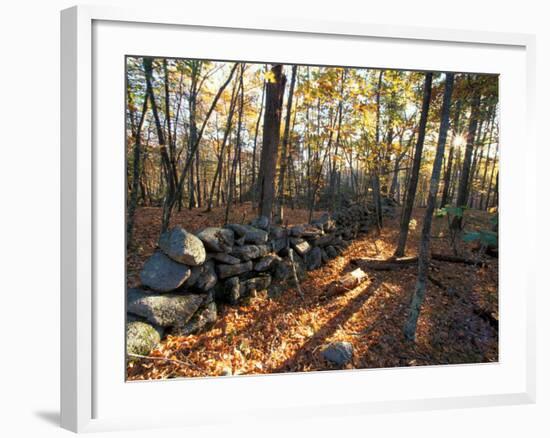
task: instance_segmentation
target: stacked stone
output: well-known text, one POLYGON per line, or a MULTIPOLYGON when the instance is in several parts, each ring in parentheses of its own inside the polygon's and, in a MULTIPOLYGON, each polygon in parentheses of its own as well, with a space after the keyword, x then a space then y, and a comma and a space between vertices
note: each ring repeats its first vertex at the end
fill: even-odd
POLYGON ((179 227, 167 231, 160 237, 158 249, 145 263, 140 274, 141 287, 127 290, 127 352, 133 354, 146 355, 166 333, 181 336, 193 334, 208 329, 217 319, 218 307, 221 303, 236 304, 260 291, 267 290, 269 296, 275 298, 288 287, 295 286, 290 249, 298 279, 302 279, 307 271, 316 269, 340 254, 360 232, 366 232, 371 219, 368 209, 356 204, 330 215, 326 214, 308 224, 294 226, 289 229, 270 224, 268 218, 260 217, 248 224, 228 224, 223 227, 207 227, 195 235, 179 227))

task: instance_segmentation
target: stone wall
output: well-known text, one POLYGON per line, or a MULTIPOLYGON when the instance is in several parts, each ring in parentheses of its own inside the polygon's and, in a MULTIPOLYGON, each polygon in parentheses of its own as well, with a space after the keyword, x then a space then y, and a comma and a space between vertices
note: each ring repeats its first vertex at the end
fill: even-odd
POLYGON ((127 290, 127 353, 147 355, 165 334, 182 335, 194 334, 207 329, 216 321, 218 306, 223 303, 233 305, 265 289, 272 299, 295 285, 290 254, 291 250, 299 280, 304 277, 306 271, 317 269, 340 254, 358 234, 367 232, 374 218, 365 206, 353 204, 330 215, 326 214, 309 224, 297 225, 287 228, 270 224, 266 217, 260 217, 248 224, 228 224, 223 227, 208 227, 194 235, 179 227, 169 230, 160 237, 157 250, 145 263, 140 274, 141 287, 127 290))

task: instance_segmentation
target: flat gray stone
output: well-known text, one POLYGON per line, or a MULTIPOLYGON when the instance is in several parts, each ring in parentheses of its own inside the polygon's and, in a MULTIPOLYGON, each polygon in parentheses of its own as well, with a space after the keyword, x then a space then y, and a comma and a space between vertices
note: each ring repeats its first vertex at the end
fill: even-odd
POLYGON ((127 311, 142 317, 151 323, 163 327, 169 327, 177 325, 182 326, 191 318, 203 302, 204 295, 190 293, 182 295, 163 294, 155 295, 144 291, 140 289, 129 289, 127 296, 127 311))
POLYGON ((312 243, 316 246, 323 247, 330 245, 334 242, 335 238, 334 234, 326 234, 315 238, 312 243))
POLYGON ((250 228, 245 235, 245 243, 257 244, 258 245, 267 243, 268 239, 268 233, 267 231, 250 227, 250 228))
POLYGON ((269 270, 274 264, 276 261, 280 261, 282 259, 276 255, 271 254, 263 257, 254 265, 254 270, 258 272, 261 272, 269 270))
POLYGON ((254 245, 245 245, 241 246, 237 246, 233 248, 230 254, 231 255, 238 258, 243 261, 247 261, 261 257, 262 252, 258 246, 254 245))
POLYGON ((225 228, 213 227, 209 227, 200 231, 197 236, 203 243, 207 250, 215 252, 230 252, 234 242, 234 233, 232 230, 225 228))
POLYGON ((160 292, 169 292, 181 287, 184 283, 191 275, 191 271, 189 267, 174 261, 158 250, 146 261, 140 274, 141 283, 145 286, 153 290, 160 292))
POLYGON ((248 230, 248 226, 246 225, 234 223, 230 223, 225 225, 225 228, 227 228, 233 231, 236 237, 243 237, 246 233, 248 230))
POLYGON ((206 255, 205 249, 203 243, 199 238, 180 227, 176 227, 163 233, 159 240, 159 247, 165 254, 173 260, 190 266, 196 266, 200 265, 205 261, 206 255))
POLYGON ((242 261, 238 258, 225 253, 211 253, 211 258, 221 263, 228 264, 238 264, 242 261))
POLYGON ((323 357, 328 361, 333 363, 339 366, 345 365, 351 361, 353 357, 353 347, 351 343, 347 342, 333 342, 324 348, 322 352, 323 357))
POLYGON ((251 271, 253 268, 253 263, 250 261, 239 264, 233 265, 217 264, 216 268, 219 278, 222 279, 235 276, 251 271))
POLYGON ((299 255, 303 257, 306 254, 311 250, 311 246, 310 245, 307 241, 300 239, 291 239, 291 245, 298 254, 299 255))
POLYGON ((244 243, 255 244, 265 244, 268 240, 268 232, 262 229, 257 228, 250 225, 232 224, 227 224, 225 228, 231 229, 240 239, 244 238, 244 243))
POLYGON ((174 326, 170 333, 174 336, 186 336, 198 333, 212 326, 217 321, 217 307, 215 302, 212 302, 197 311, 189 321, 184 326, 174 326))

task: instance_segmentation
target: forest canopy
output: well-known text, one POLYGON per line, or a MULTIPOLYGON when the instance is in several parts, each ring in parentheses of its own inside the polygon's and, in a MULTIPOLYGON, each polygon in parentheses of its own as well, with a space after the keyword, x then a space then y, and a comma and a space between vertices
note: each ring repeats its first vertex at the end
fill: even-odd
MULTIPOLYGON (((127 57, 127 175, 129 211, 137 204, 164 206, 164 228, 173 209, 210 208, 230 203, 261 202, 259 182, 266 107, 266 88, 277 81, 277 74, 284 80, 278 112, 280 130, 276 157, 265 157, 275 162, 274 194, 276 219, 283 222, 285 205, 301 206, 312 211, 318 208, 334 210, 343 199, 364 200, 384 194, 403 202, 410 177, 421 116, 423 91, 426 73, 415 71, 280 65, 278 70, 266 64, 222 62, 180 59, 160 59, 127 57), (139 140, 139 157, 135 151, 139 140)), ((466 205, 486 209, 496 206, 498 167, 498 77, 494 75, 455 74, 450 115, 451 134, 445 152, 440 190, 440 206, 456 203, 464 158, 471 160, 466 205), (477 125, 472 142, 473 149, 470 158, 467 145, 472 111, 476 111, 477 125)), ((417 205, 426 205, 429 180, 438 139, 439 120, 444 90, 444 73, 434 73, 431 88, 431 102, 427 116, 418 184, 417 205)))

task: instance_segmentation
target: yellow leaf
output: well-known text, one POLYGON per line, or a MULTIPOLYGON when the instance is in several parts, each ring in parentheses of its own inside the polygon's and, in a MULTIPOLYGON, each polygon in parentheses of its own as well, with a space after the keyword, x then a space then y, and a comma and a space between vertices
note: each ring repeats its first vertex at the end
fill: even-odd
POLYGON ((276 82, 275 74, 271 71, 269 71, 265 73, 264 78, 267 82, 274 83, 276 82))

